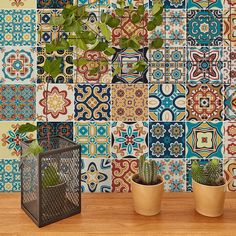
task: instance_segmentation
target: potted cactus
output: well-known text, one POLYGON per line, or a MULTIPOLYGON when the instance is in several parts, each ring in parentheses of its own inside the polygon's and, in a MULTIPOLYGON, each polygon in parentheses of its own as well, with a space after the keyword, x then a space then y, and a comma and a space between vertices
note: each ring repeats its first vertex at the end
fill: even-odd
POLYGON ((157 174, 157 165, 155 161, 146 159, 143 155, 139 159, 139 172, 132 177, 131 184, 135 211, 139 214, 149 216, 155 215, 159 213, 161 208, 161 203, 162 197, 164 190, 164 182, 162 178, 157 174))
POLYGON ((217 217, 223 214, 225 196, 226 186, 226 180, 222 177, 222 173, 220 163, 218 159, 213 159, 203 166, 196 161, 192 162, 192 181, 193 189, 195 204, 195 210, 199 213, 206 216, 211 217, 217 217))

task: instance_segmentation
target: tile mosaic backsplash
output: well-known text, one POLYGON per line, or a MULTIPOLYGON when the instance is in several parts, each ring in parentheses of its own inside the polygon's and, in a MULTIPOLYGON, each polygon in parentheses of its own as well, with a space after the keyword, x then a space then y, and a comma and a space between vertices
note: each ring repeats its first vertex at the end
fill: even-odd
MULTIPOLYGON (((20 191, 20 174, 18 165, 20 154, 20 141, 43 137, 48 133, 52 135, 60 134, 82 145, 82 191, 93 192, 130 192, 130 178, 138 169, 137 157, 144 155, 155 160, 158 166, 158 172, 165 178, 165 191, 191 191, 191 163, 197 158, 202 164, 215 157, 220 159, 222 171, 228 181, 228 191, 236 191, 236 2, 232 0, 164 0, 164 16, 163 25, 148 33, 145 19, 135 26, 127 16, 112 32, 112 45, 115 50, 115 55, 109 58, 104 53, 93 51, 82 51, 72 47, 68 49, 46 54, 45 43, 50 42, 57 34, 56 27, 52 30, 48 24, 52 15, 60 15, 64 5, 68 3, 80 4, 88 4, 90 14, 86 22, 96 31, 98 30, 96 23, 103 9, 113 10, 117 7, 116 0, 95 1, 91 4, 85 0, 0 0, 0 173, 0 191, 20 191), (62 58, 61 66, 63 70, 49 86, 48 106, 49 126, 45 126, 45 82, 49 79, 43 68, 45 60, 52 57, 62 58), (77 68, 73 65, 74 53, 80 58, 95 58, 99 60, 109 59, 109 64, 101 66, 99 73, 91 75, 88 71, 95 66, 93 61, 77 68), (118 44, 120 36, 129 36, 134 32, 142 37, 142 48, 138 50, 120 48, 118 44), (18 125, 26 122, 37 123, 39 127, 37 134, 17 134, 18 125), (164 46, 159 50, 150 49, 149 40, 160 35, 164 40, 164 46), (148 62, 148 68, 141 72, 130 72, 131 65, 140 60, 148 62), (111 76, 117 64, 122 68, 118 74, 111 76)), ((143 4, 146 9, 145 15, 149 15, 152 2, 137 0, 134 4, 143 4)))

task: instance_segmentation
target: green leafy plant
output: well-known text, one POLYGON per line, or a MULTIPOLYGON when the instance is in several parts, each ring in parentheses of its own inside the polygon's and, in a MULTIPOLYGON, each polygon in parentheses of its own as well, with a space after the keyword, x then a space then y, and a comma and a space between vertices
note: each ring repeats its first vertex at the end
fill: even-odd
POLYGON ((192 178, 197 182, 204 185, 215 186, 221 185, 224 184, 224 179, 221 175, 221 168, 220 163, 218 159, 213 159, 208 162, 208 163, 204 165, 200 165, 198 161, 194 161, 192 164, 192 178))
POLYGON ((43 188, 47 188, 49 187, 58 185, 62 183, 60 179, 60 176, 55 167, 51 166, 47 166, 43 172, 42 181, 42 186, 43 188))
POLYGON ((161 182, 161 178, 157 173, 157 165, 155 161, 153 160, 147 160, 145 156, 142 156, 139 158, 139 162, 138 167, 139 165, 138 174, 138 179, 134 181, 146 185, 152 185, 157 184, 161 182))

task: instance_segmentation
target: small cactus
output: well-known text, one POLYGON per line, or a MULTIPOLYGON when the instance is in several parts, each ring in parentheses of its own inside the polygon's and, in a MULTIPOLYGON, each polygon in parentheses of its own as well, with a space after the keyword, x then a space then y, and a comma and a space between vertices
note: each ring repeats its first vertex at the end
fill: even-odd
POLYGON ((200 164, 196 161, 195 160, 192 164, 192 178, 197 182, 201 184, 212 186, 216 186, 224 184, 224 181, 222 177, 221 168, 220 163, 218 159, 213 159, 203 166, 199 165, 200 164))
POLYGON ((141 156, 139 159, 139 180, 140 180, 142 184, 148 185, 157 184, 160 179, 160 178, 157 173, 157 165, 155 161, 151 160, 147 160, 145 156, 141 156))

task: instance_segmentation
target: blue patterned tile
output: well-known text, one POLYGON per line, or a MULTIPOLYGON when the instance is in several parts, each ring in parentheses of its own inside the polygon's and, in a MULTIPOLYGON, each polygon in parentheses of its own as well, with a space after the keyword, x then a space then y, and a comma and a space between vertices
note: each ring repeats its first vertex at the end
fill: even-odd
POLYGON ((44 8, 42 9, 51 8, 63 8, 68 4, 73 4, 74 0, 37 0, 37 8, 39 9, 44 8))
POLYGON ((184 158, 185 156, 185 126, 183 122, 150 122, 149 127, 149 157, 152 158, 184 158))
POLYGON ((149 117, 151 121, 181 121, 185 119, 185 108, 186 104, 185 93, 185 86, 183 85, 178 84, 174 85, 168 84, 162 84, 160 85, 150 85, 149 90, 149 117))
POLYGON ((21 181, 20 183, 20 178, 19 161, 16 159, 0 159, 0 192, 15 192, 20 191, 20 187, 21 181))
POLYGON ((185 0, 164 0, 164 6, 165 8, 178 9, 184 9, 185 7, 185 0))
POLYGON ((187 122, 186 135, 186 158, 197 159, 222 158, 223 158, 223 146, 223 126, 222 122, 187 122))
POLYGON ((0 46, 35 46, 36 44, 36 11, 34 10, 0 10, 0 46))
POLYGON ((235 107, 236 99, 236 85, 230 85, 232 86, 226 85, 225 84, 224 98, 224 102, 225 120, 230 120, 235 121, 236 119, 236 105, 235 107))
POLYGON ((222 0, 216 0, 212 1, 206 0, 188 0, 187 3, 187 8, 190 9, 207 9, 205 8, 210 9, 222 9, 223 7, 222 0))
POLYGON ((108 122, 93 122, 90 121, 86 122, 75 122, 74 125, 74 139, 77 143, 81 144, 81 152, 82 158, 109 158, 110 156, 110 144, 111 140, 110 135, 111 137, 110 130, 110 123, 108 122))
POLYGON ((78 84, 75 88, 75 120, 82 121, 90 120, 105 121, 110 119, 110 86, 106 85, 80 85, 78 84))
POLYGON ((111 163, 110 159, 82 159, 81 178, 81 184, 82 192, 111 192, 111 163))

